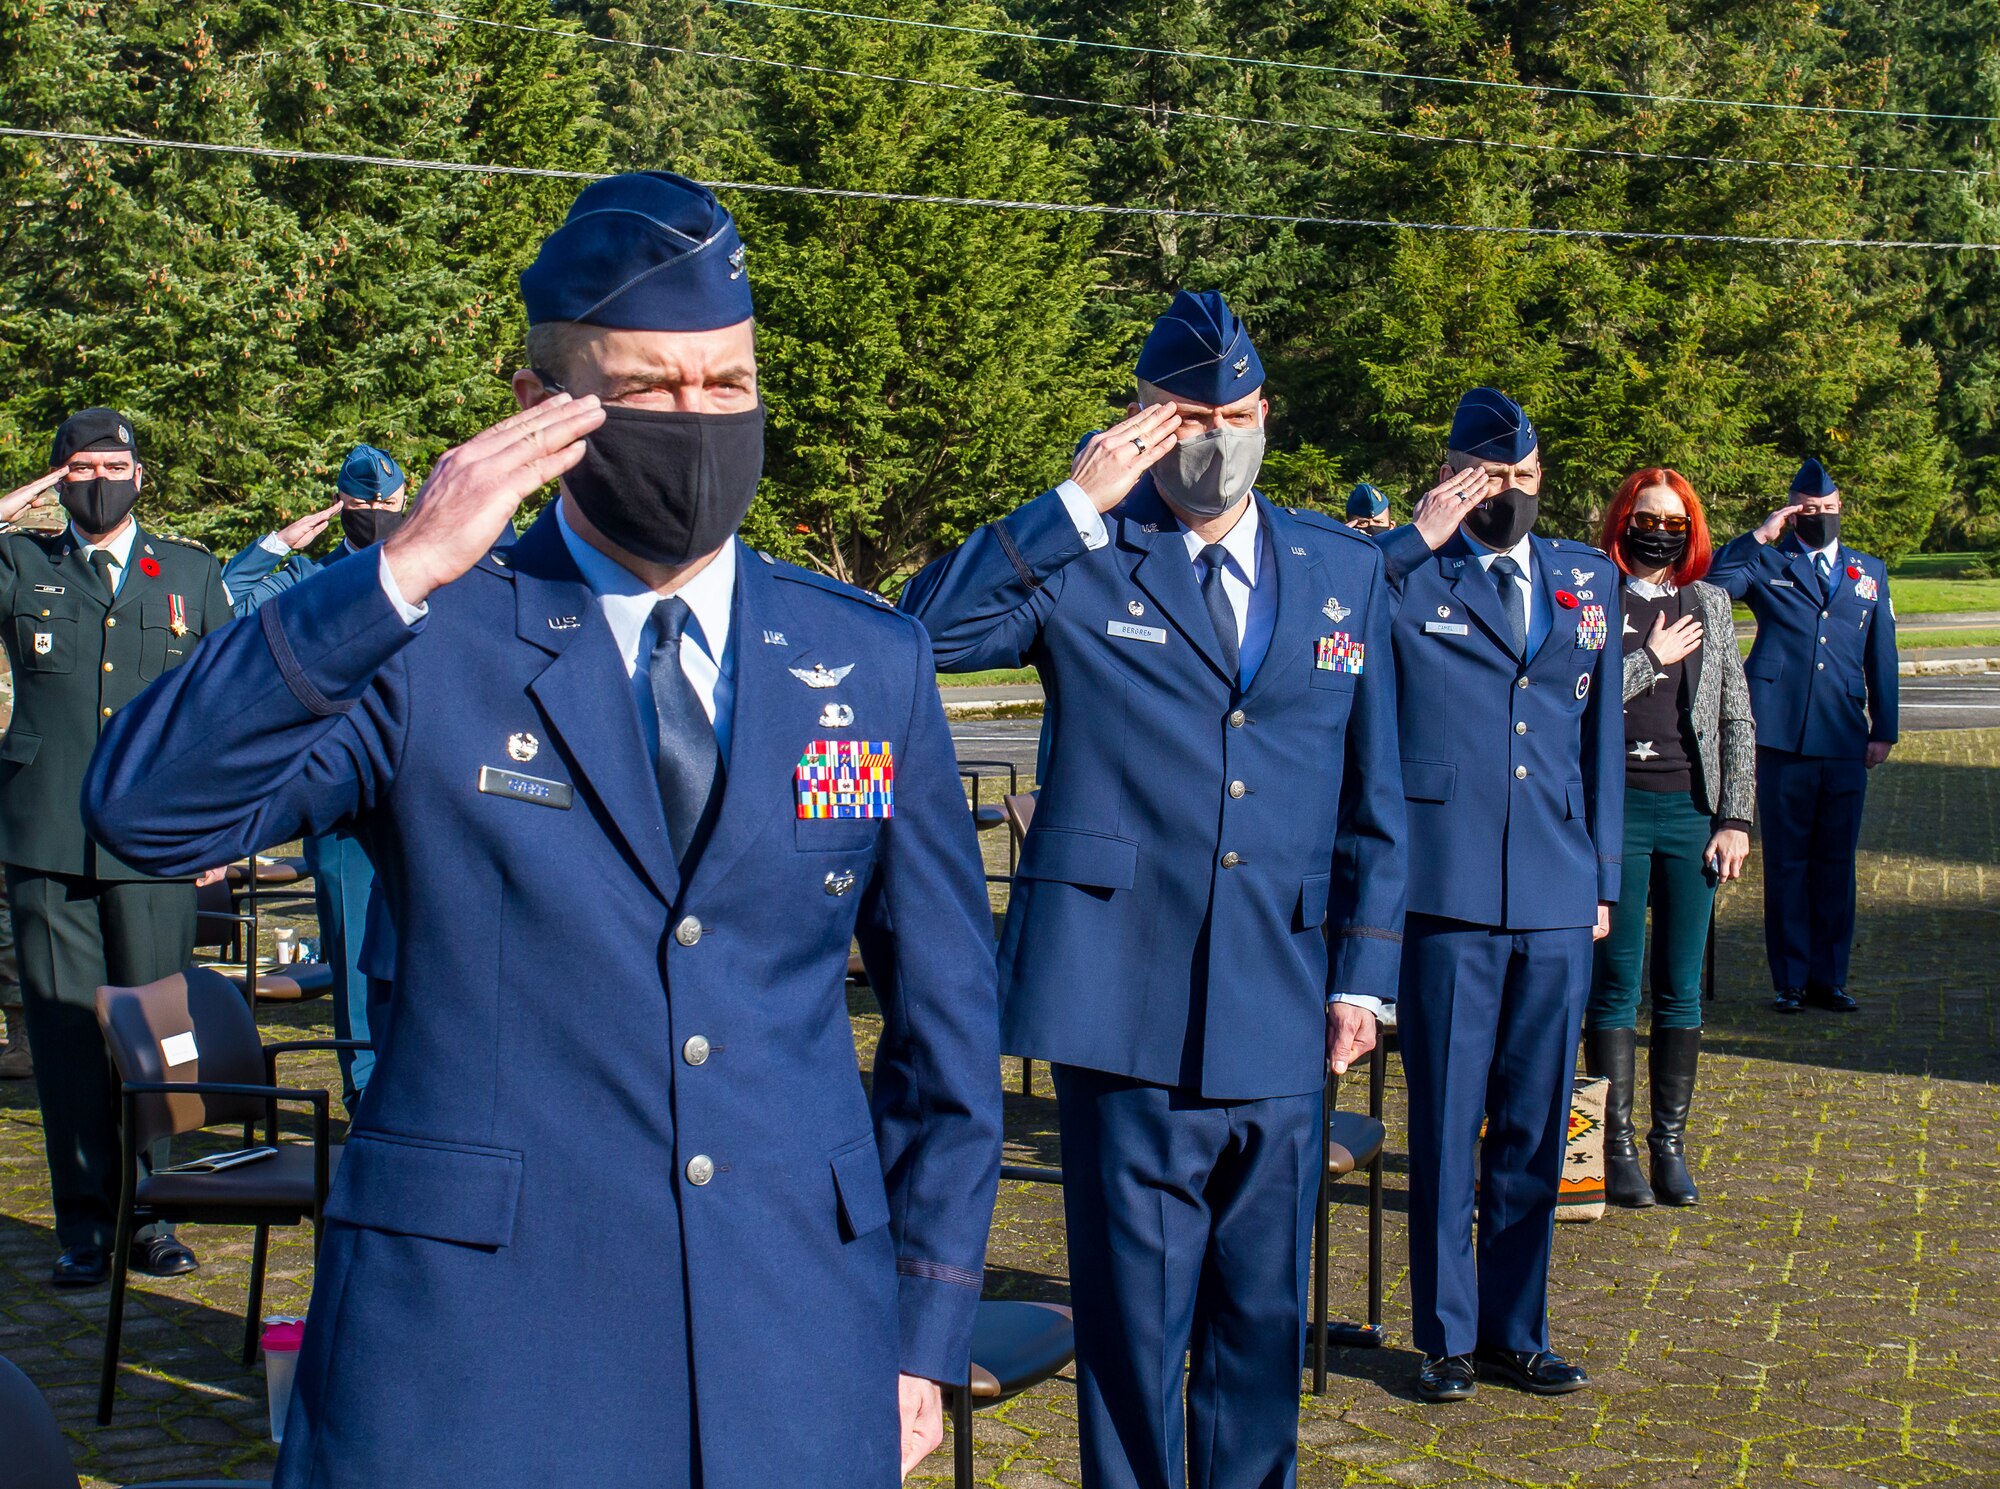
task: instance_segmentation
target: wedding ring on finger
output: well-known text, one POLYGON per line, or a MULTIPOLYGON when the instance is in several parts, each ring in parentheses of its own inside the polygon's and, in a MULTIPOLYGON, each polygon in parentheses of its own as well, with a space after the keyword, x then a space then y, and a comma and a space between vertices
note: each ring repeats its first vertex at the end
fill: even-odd
POLYGON ((1137 436, 1132 436, 1131 442, 1137 450, 1142 452, 1147 449, 1147 442, 1143 437, 1137 436))

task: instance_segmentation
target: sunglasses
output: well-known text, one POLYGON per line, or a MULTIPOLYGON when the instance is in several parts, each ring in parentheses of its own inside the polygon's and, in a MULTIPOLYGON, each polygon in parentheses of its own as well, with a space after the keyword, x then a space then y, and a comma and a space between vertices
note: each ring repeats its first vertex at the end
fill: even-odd
POLYGON ((1684 534, 1690 530, 1690 521, 1685 515, 1664 515, 1653 513, 1633 513, 1629 519, 1629 526, 1643 532, 1663 531, 1672 534, 1684 534))

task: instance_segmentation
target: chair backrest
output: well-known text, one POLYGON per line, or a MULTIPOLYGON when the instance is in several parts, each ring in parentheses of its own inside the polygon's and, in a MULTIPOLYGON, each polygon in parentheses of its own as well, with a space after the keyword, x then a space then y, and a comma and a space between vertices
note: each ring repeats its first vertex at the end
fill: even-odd
POLYGON ((78 1489, 79 1479, 71 1464, 67 1446, 51 1408, 31 1381, 11 1362, 0 1356, 0 1489, 78 1489))
POLYGON ((1037 793, 1030 792, 1010 795, 1003 798, 1003 811, 1018 848, 1024 841, 1032 820, 1037 801, 1037 793))
MULTIPOLYGON (((120 1080, 135 1082, 207 1081, 261 1085, 268 1082, 261 1043, 252 1014, 239 989, 209 968, 192 968, 138 988, 100 987, 97 994, 98 1019, 120 1080)), ((267 1109, 261 1098, 186 1094, 138 1096, 136 1141, 142 1150, 154 1141, 218 1124, 259 1121, 267 1109)))
POLYGON ((235 912, 230 888, 226 881, 220 880, 210 884, 197 885, 197 925, 194 946, 223 948, 235 945, 241 932, 241 922, 231 918, 235 912))

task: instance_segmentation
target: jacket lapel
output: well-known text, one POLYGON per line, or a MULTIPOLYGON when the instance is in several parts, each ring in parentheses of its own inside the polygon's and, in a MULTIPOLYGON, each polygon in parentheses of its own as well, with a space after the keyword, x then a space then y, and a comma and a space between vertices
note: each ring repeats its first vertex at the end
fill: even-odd
MULTIPOLYGON (((1581 601, 1573 608, 1564 607, 1556 599, 1557 591, 1566 587, 1557 582, 1557 554, 1542 538, 1530 536, 1530 555, 1534 572, 1532 581, 1543 613, 1548 618, 1548 628, 1530 661, 1545 652, 1552 656, 1566 656, 1574 646, 1581 619, 1581 601)), ((1606 645, 1614 644, 1607 636, 1606 645)))
POLYGON ((1515 657, 1510 628, 1502 609, 1496 585, 1479 563, 1468 540, 1459 533, 1439 553, 1436 560, 1451 584, 1453 595, 1503 652, 1515 657))
POLYGON ((170 591, 164 579, 147 576, 144 565, 146 560, 158 561, 148 533, 135 523, 134 540, 128 552, 126 565, 120 574, 120 587, 110 607, 110 614, 121 615, 146 599, 162 597, 170 591))
POLYGON ((94 571, 73 533, 64 532, 53 555, 53 565, 69 592, 82 595, 100 610, 109 610, 112 602, 102 591, 94 571))
POLYGON ((1290 516, 1256 492, 1251 499, 1257 502, 1265 533, 1259 536, 1263 551, 1259 560, 1270 559, 1270 573, 1259 575, 1259 586, 1268 583, 1276 585, 1276 615, 1268 649, 1246 692, 1246 702, 1291 685, 1294 674, 1309 666, 1307 636, 1330 633, 1338 627, 1319 611, 1319 605, 1334 597, 1322 565, 1292 552, 1296 529, 1290 516))
MULTIPOLYGON (((1679 697, 1683 706, 1692 709, 1698 697, 1703 668, 1704 654, 1710 642, 1707 620, 1692 583, 1678 588, 1676 599, 1676 618, 1681 619, 1691 615, 1704 624, 1703 643, 1685 658, 1679 697)), ((1733 628, 1729 640, 1733 645, 1733 628)))
POLYGON ((1130 572, 1135 583, 1151 597, 1162 612, 1221 676, 1232 683, 1236 682, 1223 661, 1218 636, 1207 612, 1180 527, 1159 498, 1148 491, 1134 496, 1121 511, 1117 542, 1135 562, 1130 572))
POLYGON ((681 889, 650 754, 640 734, 637 715, 628 705, 631 684, 600 606, 567 553, 551 505, 507 555, 505 566, 514 573, 518 639, 553 655, 553 659, 528 687, 584 789, 596 799, 606 824, 622 839, 661 898, 671 906, 681 889))
POLYGON ((1788 534, 1784 540, 1787 547, 1787 573, 1807 597, 1820 601, 1823 605, 1829 593, 1822 588, 1816 567, 1809 552, 1794 534, 1788 534))
POLYGON ((690 873, 690 884, 712 884, 726 876, 761 835, 792 819, 792 781, 804 742, 773 715, 773 705, 804 690, 801 683, 788 675, 788 667, 815 643, 794 620, 780 585, 762 558, 739 539, 737 543, 737 576, 728 652, 734 680, 730 748, 723 798, 713 829, 690 873), (763 642, 766 633, 787 638, 784 645, 763 642))

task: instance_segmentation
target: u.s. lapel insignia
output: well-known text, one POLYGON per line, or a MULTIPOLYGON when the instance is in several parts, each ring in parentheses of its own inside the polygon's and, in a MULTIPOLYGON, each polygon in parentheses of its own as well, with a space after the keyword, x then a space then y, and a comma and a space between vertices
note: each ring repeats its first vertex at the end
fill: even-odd
POLYGON ((51 655, 53 644, 53 632, 34 632, 33 637, 33 650, 38 655, 51 655))
POLYGON ((837 897, 846 895, 856 884, 856 876, 851 870, 840 870, 827 873, 824 880, 826 894, 837 897))
POLYGON ((1573 584, 1580 587, 1589 583, 1594 577, 1595 571, 1589 571, 1578 568, 1571 568, 1571 573, 1573 584))
POLYGON ((1305 557, 1309 556, 1306 548, 1294 545, 1289 548, 1293 556, 1305 557))
POLYGON ((510 735, 506 743, 507 753, 512 760, 524 764, 534 759, 539 750, 539 742, 536 736, 526 731, 518 731, 510 735))
POLYGON ((567 631, 580 628, 581 622, 577 616, 553 616, 548 618, 547 624, 552 631, 567 631))
POLYGON ((1144 534, 1152 535, 1157 534, 1160 530, 1160 525, 1156 522, 1149 522, 1140 524, 1140 531, 1144 534))
POLYGON ((189 632, 186 617, 185 600, 178 594, 170 594, 168 598, 169 614, 169 631, 176 637, 186 636, 189 632))
POLYGON ((829 702, 823 709, 818 720, 819 726, 829 728, 849 728, 854 722, 854 712, 850 705, 829 702))
POLYGON ((1340 604, 1337 598, 1331 596, 1322 607, 1322 613, 1337 625, 1351 614, 1351 609, 1340 604))
POLYGON ((1128 613, 1135 618, 1145 615, 1145 605, 1135 599, 1128 602, 1128 613))
POLYGON ((765 645, 783 646, 788 645, 784 633, 767 629, 762 631, 762 638, 765 645))
POLYGON ((823 663, 817 663, 810 669, 793 667, 788 669, 793 676, 813 689, 829 689, 838 685, 853 671, 856 663, 837 668, 829 668, 823 663))

